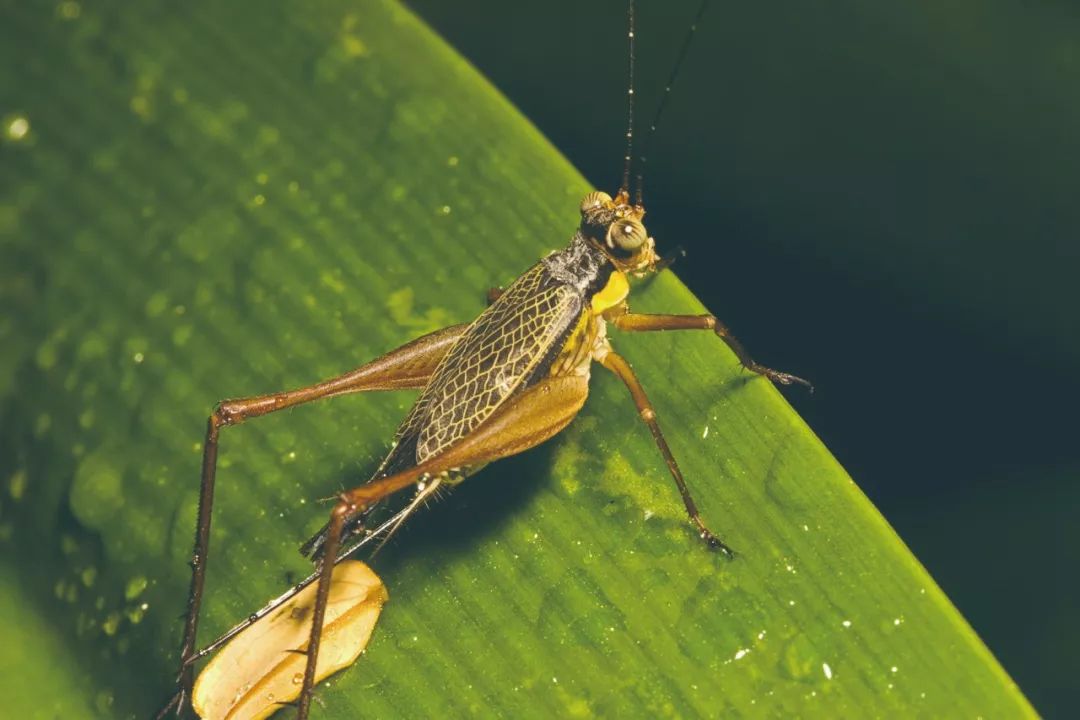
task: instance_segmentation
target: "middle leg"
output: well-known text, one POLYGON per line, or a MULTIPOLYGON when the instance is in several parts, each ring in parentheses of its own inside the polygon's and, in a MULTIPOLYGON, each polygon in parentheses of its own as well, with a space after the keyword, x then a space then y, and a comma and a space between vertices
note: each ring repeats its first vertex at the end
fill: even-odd
POLYGON ((666 463, 679 491, 690 520, 697 529, 701 538, 712 549, 720 551, 730 558, 734 556, 734 552, 706 526, 694 501, 680 469, 661 431, 655 411, 642 386, 629 364, 623 357, 613 351, 609 351, 600 361, 603 366, 617 375, 625 384, 630 392, 641 418, 647 425, 666 463))

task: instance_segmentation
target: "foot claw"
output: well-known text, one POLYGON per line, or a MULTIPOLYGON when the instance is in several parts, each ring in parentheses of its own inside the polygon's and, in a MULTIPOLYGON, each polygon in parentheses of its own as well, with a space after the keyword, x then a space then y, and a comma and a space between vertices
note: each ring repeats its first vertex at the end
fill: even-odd
POLYGON ((708 530, 703 530, 700 535, 707 545, 710 550, 718 551, 725 555, 728 559, 734 559, 735 555, 734 551, 708 530))
POLYGON ((810 393, 813 393, 814 387, 812 383, 802 378, 785 372, 781 372, 765 368, 762 372, 763 375, 778 384, 788 386, 786 385, 798 384, 807 387, 810 393))

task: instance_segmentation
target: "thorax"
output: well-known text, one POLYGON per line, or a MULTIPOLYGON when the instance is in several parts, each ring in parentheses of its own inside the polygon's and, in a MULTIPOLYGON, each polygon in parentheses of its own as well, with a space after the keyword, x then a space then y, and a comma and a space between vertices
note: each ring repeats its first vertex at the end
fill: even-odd
POLYGON ((557 376, 576 374, 588 376, 592 361, 602 359, 610 349, 606 334, 606 317, 623 309, 629 290, 629 284, 626 275, 615 268, 607 258, 578 234, 567 249, 548 257, 545 261, 550 272, 578 290, 582 297, 581 311, 578 320, 564 342, 561 350, 550 368, 550 375, 557 376))

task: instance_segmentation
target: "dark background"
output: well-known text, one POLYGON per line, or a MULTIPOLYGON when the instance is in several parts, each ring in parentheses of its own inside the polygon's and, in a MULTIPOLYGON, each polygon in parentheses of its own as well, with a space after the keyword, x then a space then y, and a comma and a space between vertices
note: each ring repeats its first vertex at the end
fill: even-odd
MULTIPOLYGON (((841 1, 811 4, 779 1, 755 3, 712 2, 651 149, 646 184, 647 226, 663 250, 682 245, 689 255, 675 270, 708 307, 727 323, 762 362, 811 378, 819 388, 812 397, 796 389, 785 393, 911 547, 1043 714, 1062 717, 1078 704, 1074 651, 1080 638, 1076 609, 1080 457, 1075 409, 1080 394, 1077 272, 1080 258, 1080 10, 1068 3, 989 0, 881 6, 841 1)), ((613 193, 619 183, 625 108, 625 2, 510 4, 485 0, 464 4, 411 0, 409 4, 487 75, 593 183, 613 193)), ((698 2, 683 0, 639 7, 638 126, 646 126, 698 2)), ((552 228, 554 248, 572 229, 552 228)))

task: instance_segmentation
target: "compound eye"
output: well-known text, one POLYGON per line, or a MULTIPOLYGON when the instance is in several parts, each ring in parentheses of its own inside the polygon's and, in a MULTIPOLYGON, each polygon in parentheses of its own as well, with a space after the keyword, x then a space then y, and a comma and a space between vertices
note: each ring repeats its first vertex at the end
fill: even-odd
POLYGON ((612 202, 611 196, 604 192, 600 191, 593 191, 585 196, 581 203, 580 208, 582 215, 608 205, 609 207, 612 202))
POLYGON ((647 231, 642 223, 632 218, 622 218, 612 223, 609 227, 606 240, 608 247, 614 250, 620 250, 627 253, 632 253, 638 250, 647 240, 647 231))

